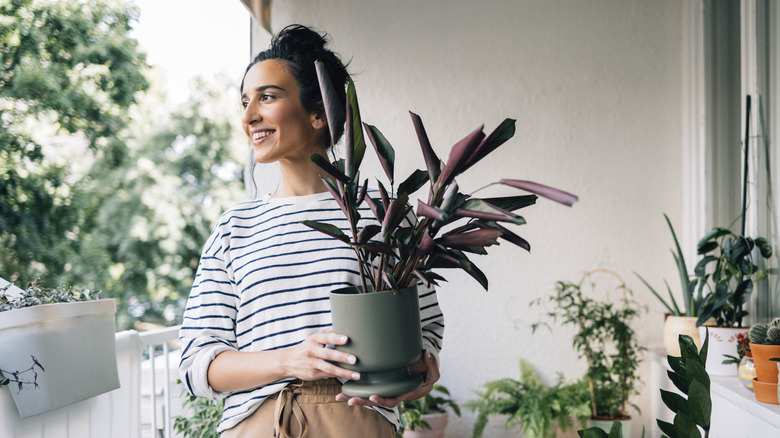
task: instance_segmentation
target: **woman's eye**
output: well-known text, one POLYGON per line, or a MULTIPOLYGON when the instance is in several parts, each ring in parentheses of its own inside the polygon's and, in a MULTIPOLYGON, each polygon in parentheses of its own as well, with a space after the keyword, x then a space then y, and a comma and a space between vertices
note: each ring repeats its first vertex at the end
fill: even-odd
POLYGON ((248 105, 248 102, 246 101, 241 101, 241 104, 242 108, 246 109, 248 105))
POLYGON ((267 101, 273 99, 274 96, 269 94, 264 94, 260 96, 260 101, 267 101))

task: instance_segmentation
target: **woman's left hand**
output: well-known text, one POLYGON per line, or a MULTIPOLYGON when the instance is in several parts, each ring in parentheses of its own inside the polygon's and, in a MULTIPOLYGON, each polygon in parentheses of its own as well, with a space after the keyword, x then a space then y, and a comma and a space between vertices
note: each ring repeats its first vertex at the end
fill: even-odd
POLYGON ((393 408, 403 401, 415 400, 425 396, 432 390, 434 383, 438 381, 440 377, 439 370, 435 360, 426 349, 424 352, 422 360, 411 366, 409 371, 416 372, 426 372, 426 378, 422 386, 411 392, 390 398, 386 398, 376 395, 372 395, 367 399, 356 397, 351 398, 346 395, 341 393, 336 396, 336 400, 341 401, 346 401, 349 405, 372 406, 381 406, 389 408, 393 408))

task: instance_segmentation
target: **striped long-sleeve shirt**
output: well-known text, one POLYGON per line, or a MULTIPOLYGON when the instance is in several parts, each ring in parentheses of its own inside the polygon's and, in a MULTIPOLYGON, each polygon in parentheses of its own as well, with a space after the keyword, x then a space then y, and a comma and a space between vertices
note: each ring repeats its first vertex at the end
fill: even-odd
MULTIPOLYGON (((195 281, 187 303, 180 335, 183 350, 179 373, 189 392, 195 395, 216 398, 227 397, 218 432, 231 428, 255 411, 268 396, 278 392, 295 379, 289 378, 250 390, 219 394, 208 385, 207 372, 212 360, 223 351, 265 351, 295 346, 312 334, 332 325, 328 295, 333 289, 360 284, 358 266, 353 250, 346 244, 301 224, 306 219, 332 224, 347 232, 349 227, 345 216, 331 195, 327 193, 288 198, 271 198, 239 204, 222 215, 204 247, 195 281)), ((444 329, 443 318, 434 289, 419 288, 424 348, 432 353, 437 362, 444 329)), ((397 427, 398 415, 397 409, 375 408, 397 427)), ((367 207, 361 214, 367 220, 376 221, 367 207)))

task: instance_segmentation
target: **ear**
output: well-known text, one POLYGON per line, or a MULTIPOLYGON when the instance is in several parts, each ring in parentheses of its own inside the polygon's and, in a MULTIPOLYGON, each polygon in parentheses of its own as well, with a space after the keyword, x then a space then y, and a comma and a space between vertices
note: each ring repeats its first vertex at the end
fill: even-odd
POLYGON ((327 121, 324 115, 325 114, 321 114, 313 113, 310 117, 313 128, 318 130, 327 127, 327 121))

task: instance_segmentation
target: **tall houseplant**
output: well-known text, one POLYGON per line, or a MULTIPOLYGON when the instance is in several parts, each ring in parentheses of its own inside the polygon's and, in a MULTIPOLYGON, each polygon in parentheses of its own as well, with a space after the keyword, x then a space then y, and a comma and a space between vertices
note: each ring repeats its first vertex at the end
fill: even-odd
POLYGON ((520 360, 521 380, 506 378, 486 382, 483 386, 483 390, 476 392, 477 398, 468 402, 467 407, 478 414, 473 430, 472 438, 481 438, 490 416, 499 415, 507 416, 506 427, 510 427, 516 423, 520 423, 522 434, 530 438, 554 438, 557 427, 566 432, 572 425, 572 418, 578 419, 583 425, 591 415, 591 409, 587 381, 583 379, 570 383, 565 382, 560 374, 555 385, 551 387, 544 385, 536 373, 527 362, 520 360))
POLYGON ((480 127, 454 145, 446 162, 439 159, 431 145, 420 117, 412 113, 412 120, 422 151, 426 170, 416 170, 398 184, 394 171, 394 149, 377 127, 362 123, 354 84, 349 80, 346 108, 341 107, 324 66, 317 61, 316 66, 331 138, 338 138, 341 127, 345 126, 345 158, 329 160, 320 155, 310 157, 327 175, 322 179, 348 219, 349 229, 346 233, 330 224, 312 221, 303 222, 308 226, 342 241, 353 249, 359 266, 361 285, 332 292, 330 296, 334 330, 349 336, 350 344, 339 348, 355 354, 360 362, 353 367, 368 379, 344 384, 344 393, 351 396, 369 396, 380 389, 388 395, 420 385, 421 379, 405 372, 403 363, 419 359, 421 352, 418 331, 419 315, 415 313, 417 296, 416 284, 435 285, 445 279, 435 271, 454 268, 465 271, 487 290, 488 278, 471 260, 467 254, 487 254, 486 247, 497 244, 500 238, 527 250, 531 247, 527 241, 507 228, 505 224, 521 225, 526 221, 513 212, 535 203, 538 194, 569 206, 578 199, 574 195, 529 181, 504 178, 495 183, 523 190, 534 194, 487 198, 461 193, 455 179, 511 138, 515 131, 514 120, 507 119, 487 136, 480 127), (366 136, 373 146, 389 183, 389 189, 379 180, 376 192, 369 191, 368 179, 361 179, 359 169, 366 150, 366 136), (375 222, 361 227, 359 208, 365 201, 374 215, 375 222), (383 345, 374 361, 368 351, 359 351, 359 345, 383 345), (411 197, 426 185, 428 194, 417 202, 416 210, 409 205, 411 197), (404 298, 356 297, 352 295, 380 295, 387 292, 404 298), (377 316, 365 308, 353 308, 353 303, 376 307, 377 316), (379 328, 381 338, 369 337, 368 327, 379 328), (403 332, 413 340, 395 340, 395 332, 403 332), (397 317, 388 315, 388 309, 399 306, 397 317), (387 380, 408 380, 402 385, 389 384, 387 380), (386 389, 371 379, 378 379, 389 385, 386 389), (401 354, 384 346, 397 346, 401 354), (382 377, 374 372, 389 373, 382 377))
POLYGON ((0 387, 6 384, 22 418, 46 412, 119 388, 115 346, 115 320, 116 302, 112 299, 99 299, 98 294, 86 291, 47 289, 32 285, 17 295, 6 294, 11 285, 0 287, 0 387))
POLYGON ((683 253, 678 241, 675 231, 668 216, 663 214, 674 242, 674 247, 672 254, 678 274, 682 299, 682 306, 680 306, 668 282, 664 281, 669 296, 668 301, 639 274, 635 273, 650 291, 664 306, 668 312, 664 322, 664 341, 667 352, 673 356, 679 356, 680 352, 678 341, 679 334, 684 334, 689 336, 693 339, 697 346, 701 345, 696 323, 702 310, 705 299, 701 288, 697 289, 698 278, 689 274, 683 253))
MULTIPOLYGON (((566 282, 558 282, 555 294, 547 299, 557 307, 546 315, 565 325, 572 325, 577 329, 572 342, 575 349, 587 363, 586 377, 588 381, 592 414, 591 423, 603 420, 630 420, 627 409, 629 404, 638 410, 637 406, 630 403, 630 397, 637 394, 640 380, 637 370, 641 360, 639 356, 646 349, 638 344, 631 322, 640 314, 637 305, 630 297, 630 292, 620 276, 612 271, 604 269, 596 269, 586 273, 577 284, 566 282), (619 304, 608 301, 601 301, 585 295, 583 291, 584 281, 598 272, 613 276, 618 280, 621 297, 619 304)), ((630 424, 625 423, 624 429, 629 430, 630 424)), ((533 324, 534 331, 541 324, 533 324)), ((541 300, 535 300, 534 304, 541 304, 541 300)))

